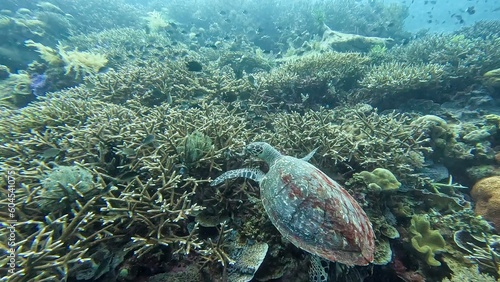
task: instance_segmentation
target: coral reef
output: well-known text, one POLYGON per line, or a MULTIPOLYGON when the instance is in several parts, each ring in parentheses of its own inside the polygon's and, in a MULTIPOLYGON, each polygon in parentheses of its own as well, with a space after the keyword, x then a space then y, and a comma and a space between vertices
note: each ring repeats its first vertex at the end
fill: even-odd
MULTIPOLYGON (((244 1, 236 5, 228 0, 148 1, 130 5, 130 1, 66 0, 36 1, 4 1, 0 15, 0 109, 0 170, 16 173, 16 192, 0 190, 0 264, 7 265, 10 253, 17 255, 14 269, 1 268, 0 273, 8 281, 167 281, 309 281, 305 269, 312 264, 317 279, 388 281, 451 281, 471 279, 488 281, 499 278, 498 232, 486 220, 497 224, 495 176, 500 175, 500 117, 498 89, 499 21, 482 21, 449 34, 409 34, 402 28, 408 7, 376 1, 339 0, 290 3, 286 1, 244 1), (247 166, 267 171, 267 164, 243 157, 241 150, 256 139, 269 142, 286 155, 302 156, 318 147, 311 162, 344 187, 362 207, 372 223, 376 239, 374 264, 368 267, 342 267, 308 258, 273 226, 262 205, 260 191, 253 181, 234 180, 216 188, 209 186, 210 180, 228 170, 247 166), (7 213, 15 203, 15 222, 7 213), (15 246, 5 243, 15 234, 15 246), (470 193, 475 203, 470 200, 468 187, 476 184, 470 193)), ((9 177, 4 174, 0 179, 1 186, 8 186, 9 177)))

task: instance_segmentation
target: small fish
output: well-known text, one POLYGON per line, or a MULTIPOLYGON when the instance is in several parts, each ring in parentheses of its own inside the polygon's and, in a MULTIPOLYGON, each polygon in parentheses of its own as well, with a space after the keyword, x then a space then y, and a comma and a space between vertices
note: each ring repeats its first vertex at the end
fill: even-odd
POLYGON ((131 148, 124 148, 120 150, 120 152, 127 156, 132 156, 136 155, 136 153, 135 149, 131 148))
POLYGON ((133 171, 128 171, 116 177, 120 182, 129 182, 136 178, 135 177, 139 175, 139 174, 133 171))
POLYGON ((186 61, 186 66, 188 69, 188 71, 197 72, 201 72, 203 68, 203 67, 200 62, 194 61, 188 61, 187 63, 186 61))
POLYGON ((147 135, 143 141, 142 140, 141 146, 150 144, 154 142, 155 140, 155 136, 154 134, 151 134, 147 135))
POLYGON ((247 76, 248 80, 251 85, 255 87, 256 85, 255 77, 254 76, 250 74, 250 75, 247 76))
POLYGON ((217 49, 217 45, 211 43, 207 43, 206 45, 205 43, 205 47, 215 49, 217 49))
POLYGON ((171 95, 168 91, 166 94, 166 101, 168 104, 172 104, 173 100, 171 95))
POLYGON ((61 153, 61 150, 57 148, 50 148, 46 150, 40 155, 45 159, 50 158, 57 156, 61 153))
POLYGON ((475 14, 475 10, 474 6, 472 6, 468 7, 465 11, 469 14, 471 15, 475 14))

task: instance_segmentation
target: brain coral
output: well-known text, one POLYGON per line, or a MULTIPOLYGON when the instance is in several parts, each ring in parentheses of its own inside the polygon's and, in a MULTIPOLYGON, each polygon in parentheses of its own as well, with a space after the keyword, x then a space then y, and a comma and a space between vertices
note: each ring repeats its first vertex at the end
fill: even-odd
POLYGON ((486 219, 492 222, 495 226, 498 231, 500 228, 500 176, 493 176, 482 179, 475 184, 472 189, 471 194, 472 197, 475 202, 475 210, 476 214, 481 215, 486 219))

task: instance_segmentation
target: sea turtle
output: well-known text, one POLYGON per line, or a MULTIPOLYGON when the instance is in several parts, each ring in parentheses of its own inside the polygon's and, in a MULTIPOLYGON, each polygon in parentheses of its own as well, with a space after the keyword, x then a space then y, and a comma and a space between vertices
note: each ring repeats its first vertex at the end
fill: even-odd
POLYGON ((366 265, 374 260, 374 233, 368 217, 353 197, 340 185, 307 161, 313 156, 316 149, 301 159, 283 155, 266 142, 255 142, 250 144, 245 148, 245 152, 266 161, 269 166, 269 170, 266 174, 257 169, 243 168, 225 172, 211 182, 211 186, 215 186, 229 179, 240 177, 251 179, 259 183, 263 205, 271 221, 281 234, 296 246, 312 254, 333 262, 338 262, 348 265, 366 265))

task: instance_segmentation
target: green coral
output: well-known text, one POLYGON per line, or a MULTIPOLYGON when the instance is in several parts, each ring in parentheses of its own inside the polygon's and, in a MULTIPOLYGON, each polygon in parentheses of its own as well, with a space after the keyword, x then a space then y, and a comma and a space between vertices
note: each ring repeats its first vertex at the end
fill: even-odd
POLYGON ((392 172, 386 169, 382 168, 375 168, 372 172, 366 171, 362 171, 354 176, 361 178, 368 186, 369 190, 380 191, 396 190, 402 185, 397 179, 392 173, 392 172))
POLYGON ((381 44, 377 44, 371 48, 367 55, 371 58, 374 63, 380 63, 384 61, 387 55, 387 48, 385 45, 381 44))
POLYGON ((440 266, 441 262, 437 261, 435 258, 436 253, 440 252, 445 250, 446 243, 444 239, 438 230, 431 230, 429 221, 425 216, 421 216, 415 215, 411 220, 410 232, 414 235, 411 240, 412 246, 420 253, 425 255, 426 262, 431 266, 440 266))
POLYGON ((197 162, 212 149, 212 141, 210 137, 206 135, 199 131, 195 131, 188 135, 186 141, 184 148, 184 156, 185 166, 190 167, 195 166, 196 162, 197 162))
POLYGON ((77 166, 59 166, 44 176, 44 177, 41 181, 42 189, 38 191, 38 203, 41 209, 47 212, 59 210, 64 210, 70 206, 75 201, 79 199, 88 199, 99 192, 99 185, 94 181, 93 176, 88 170, 77 166))

